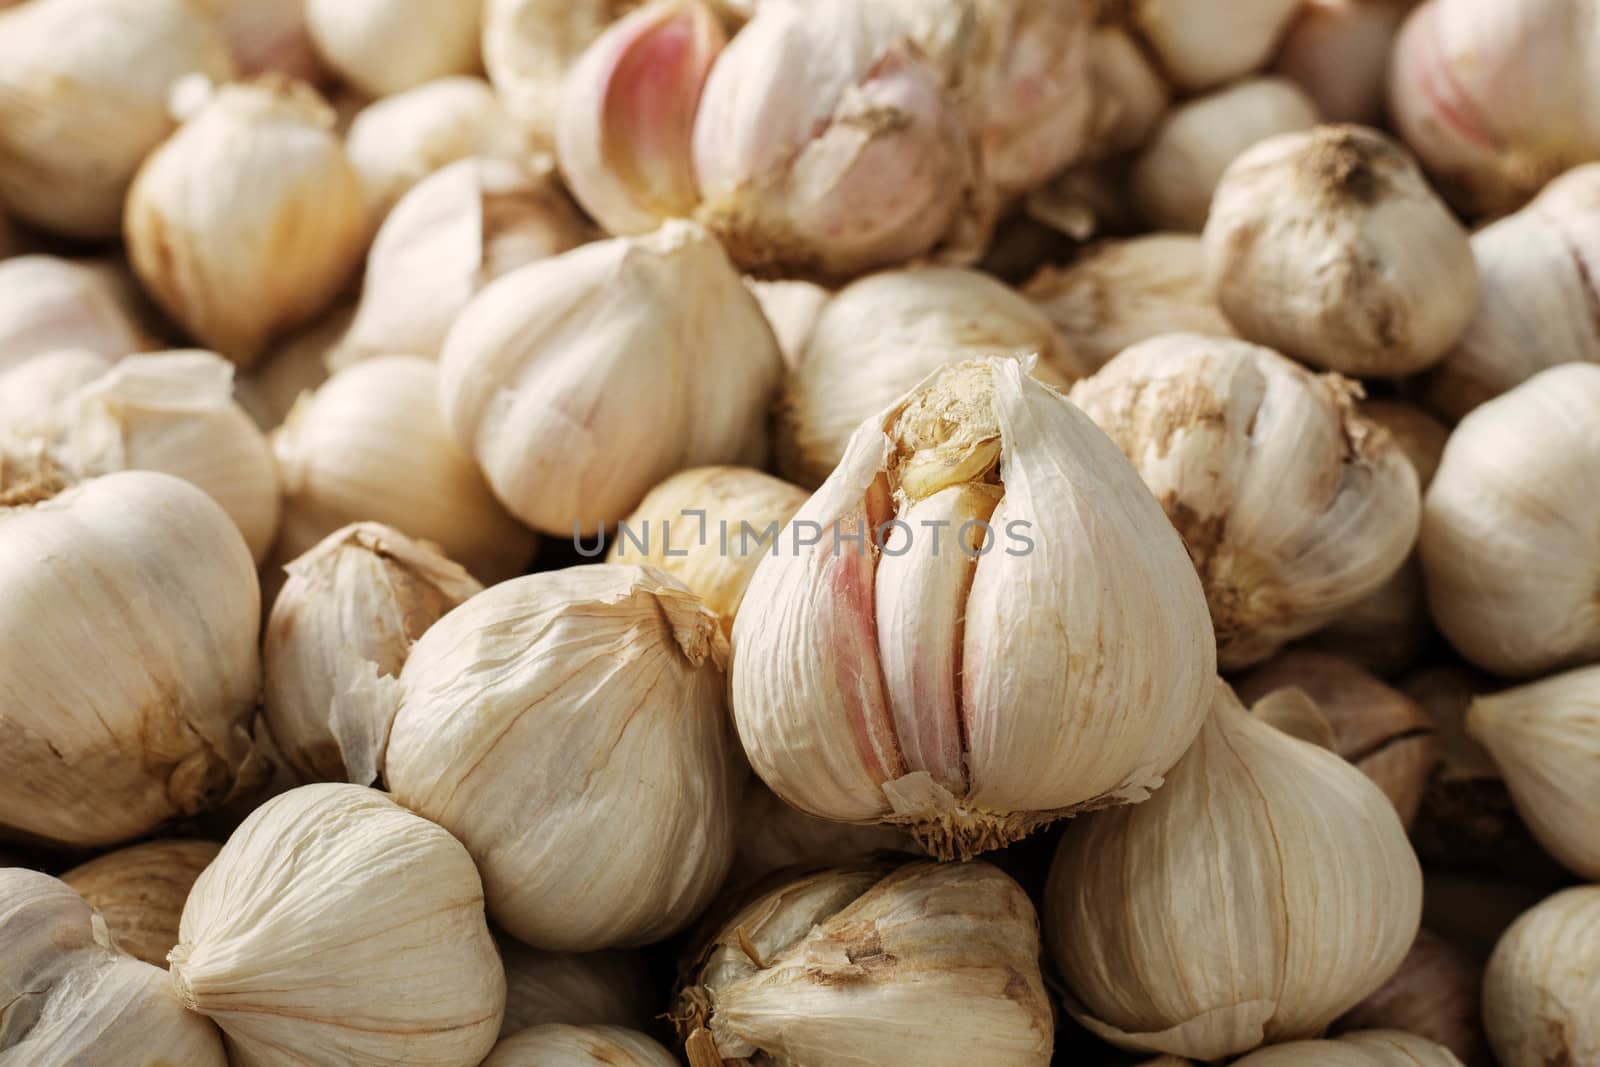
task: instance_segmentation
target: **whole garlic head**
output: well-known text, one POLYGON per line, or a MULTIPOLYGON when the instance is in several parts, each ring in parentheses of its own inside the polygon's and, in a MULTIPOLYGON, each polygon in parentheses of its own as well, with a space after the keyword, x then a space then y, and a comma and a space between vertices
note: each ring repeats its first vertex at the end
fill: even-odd
POLYGON ((1416 540, 1420 509, 1416 472, 1387 433, 1360 416, 1354 403, 1359 390, 1337 375, 1315 375, 1266 348, 1231 339, 1169 334, 1128 348, 1069 394, 1127 454, 1182 535, 1205 587, 1224 669, 1236 669, 1262 661, 1290 640, 1313 631, 1383 584, 1401 566, 1416 540))
POLYGON ((1284 31, 1300 7, 1298 0, 1236 0, 1221 7, 1208 0, 1121 0, 1107 9, 1118 14, 1124 27, 1152 52, 1174 85, 1183 90, 1199 90, 1227 82, 1265 66, 1284 31))
POLYGON ((1135 472, 1085 416, 1061 395, 1028 377, 1015 360, 995 359, 947 365, 855 433, 838 468, 802 508, 752 580, 734 627, 733 707, 750 764, 776 794, 803 812, 840 821, 902 824, 940 857, 968 856, 1006 844, 1063 815, 1088 808, 1142 800, 1183 752, 1206 713, 1214 671, 1214 644, 1197 578, 1178 537, 1135 472))
POLYGON ((1486 968, 1483 995, 1484 1022, 1491 1046, 1502 1067, 1544 1067, 1549 1064, 1596 1062, 1600 1054, 1600 1022, 1592 1008, 1600 994, 1600 886, 1583 886, 1556 893, 1521 916, 1501 938, 1486 968))
POLYGON ((521 1031, 500 1041, 480 1067, 678 1067, 679 1061, 657 1042, 639 1031, 615 1026, 580 1026, 561 1024, 546 1024, 521 1031))
POLYGON ((578 954, 543 952, 507 938, 498 942, 506 974, 507 986, 506 1009, 501 1031, 502 1039, 531 1027, 552 1023, 586 1026, 644 1027, 655 1013, 653 988, 641 957, 632 951, 612 950, 578 954))
POLYGON ((1232 162, 1217 188, 1204 235, 1208 276, 1221 306, 1242 335, 1312 365, 1354 376, 1397 376, 1416 373, 1441 360, 1458 341, 1478 308, 1479 275, 1467 233, 1428 185, 1410 154, 1379 132, 1358 126, 1333 125, 1273 137, 1252 147, 1232 162))
POLYGON ((585 49, 629 9, 638 5, 638 0, 483 0, 482 51, 487 74, 506 107, 535 144, 546 149, 554 146, 564 79, 585 49))
POLYGON ((443 76, 471 73, 479 65, 479 31, 482 0, 306 0, 305 19, 313 44, 327 66, 353 87, 371 97, 389 96, 443 76))
POLYGON ((161 969, 167 966, 167 954, 179 941, 179 921, 187 897, 198 875, 216 858, 221 846, 208 840, 157 840, 117 850, 66 871, 60 879, 78 892, 103 920, 117 949, 161 969))
POLYGON ((18 366, 34 356, 65 350, 83 350, 114 360, 146 347, 137 325, 125 311, 108 283, 90 267, 78 262, 45 255, 23 255, 0 261, 0 372, 18 366))
POLYGON ((1372 1030, 1347 1034, 1335 1040, 1310 1040, 1270 1046, 1234 1062, 1236 1067, 1461 1067, 1461 1062, 1450 1050, 1423 1037, 1398 1030, 1372 1030))
POLYGON ((1397 972, 1381 987, 1337 1022, 1336 1029, 1348 1031, 1391 1029, 1417 1035, 1451 1050, 1460 1060, 1468 1064, 1482 1064, 1486 1053, 1480 1007, 1483 965, 1461 949, 1423 929, 1397 972))
POLYGON ((1046 888, 1045 921, 1051 949, 1072 996, 1068 1010, 1095 1034, 1124 1048, 1213 1060, 1275 1042, 1313 1036, 1380 986, 1399 967, 1417 932, 1422 900, 1422 873, 1391 803, 1365 776, 1333 753, 1292 738, 1247 713, 1227 686, 1216 681, 1214 708, 1198 739, 1149 801, 1075 819, 1063 837, 1046 888))

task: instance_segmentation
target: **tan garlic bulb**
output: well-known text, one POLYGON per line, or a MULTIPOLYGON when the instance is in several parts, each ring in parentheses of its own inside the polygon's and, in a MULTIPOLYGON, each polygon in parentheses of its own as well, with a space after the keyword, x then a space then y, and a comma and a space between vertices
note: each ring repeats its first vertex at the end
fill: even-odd
POLYGON ((304 553, 329 534, 355 521, 379 521, 437 545, 482 581, 491 583, 521 572, 534 553, 536 538, 501 508, 471 460, 457 448, 438 419, 435 364, 421 357, 394 356, 362 361, 337 373, 315 392, 303 398, 273 439, 285 491, 285 514, 277 554, 285 560, 304 553))
POLYGON ((242 75, 249 77, 272 71, 312 83, 322 80, 323 71, 306 26, 306 0, 199 0, 218 22, 242 75))
POLYGON ((1382 134, 1360 126, 1332 125, 1270 138, 1249 149, 1232 163, 1218 186, 1204 234, 1208 276, 1220 305, 1242 335, 1316 367, 1356 376, 1396 376, 1417 373, 1442 359, 1461 336, 1478 307, 1479 275, 1467 233, 1427 184, 1409 153, 1382 134))
POLYGON ((539 949, 578 951, 653 943, 681 929, 704 909, 732 862, 735 800, 745 772, 727 719, 724 666, 728 650, 716 616, 688 590, 655 569, 595 564, 504 582, 469 600, 433 625, 416 644, 400 675, 401 700, 390 737, 383 776, 400 803, 447 828, 468 846, 484 876, 489 912, 499 927, 539 949))
POLYGON ((81 263, 46 255, 23 255, 0 261, 0 371, 19 365, 33 356, 68 349, 86 350, 114 360, 146 347, 138 326, 122 307, 112 289, 91 268, 81 263))
POLYGON ((901 852, 913 855, 920 854, 910 834, 899 828, 875 825, 854 825, 814 817, 793 809, 757 779, 749 780, 739 808, 736 855, 732 880, 748 885, 782 868, 811 869, 840 864, 879 852, 901 852))
POLYGON ((1521 916, 1501 938, 1486 968, 1483 995, 1484 1021, 1491 1047, 1503 1067, 1545 1067, 1550 1064, 1588 1064, 1600 1059, 1600 1023, 1593 1009, 1600 986, 1600 886, 1584 886, 1556 893, 1521 916))
POLYGON ((480 1067, 678 1067, 679 1061, 660 1044, 642 1032, 615 1026, 579 1026, 563 1024, 545 1024, 521 1031, 500 1041, 480 1067))
POLYGON ((499 1030, 505 997, 505 976, 484 916, 480 879, 465 849, 444 830, 400 807, 384 793, 350 784, 318 784, 300 787, 266 802, 244 821, 195 884, 182 913, 181 941, 169 955, 172 985, 188 1008, 213 1020, 224 1032, 234 1067, 264 1067, 289 1061, 308 1065, 405 1064, 421 1067, 475 1067, 489 1051, 499 1030))
POLYGON ((260 609, 253 563, 242 536, 220 507, 199 490, 169 475, 141 471, 115 473, 68 488, 12 467, 0 456, 0 683, 9 740, 0 750, 0 828, 76 847, 110 845, 138 836, 173 816, 195 814, 219 803, 232 787, 250 747, 247 731, 260 678, 256 642, 260 609), (92 621, 94 655, 85 657, 85 628, 92 621))
POLYGON ((1433 620, 1458 651, 1475 665, 1502 675, 1529 676, 1600 659, 1600 605, 1596 604, 1589 575, 1600 522, 1600 498, 1584 489, 1600 461, 1600 444, 1591 415, 1600 400, 1600 365, 1571 364, 1548 369, 1464 418, 1450 439, 1426 500, 1420 548, 1433 620))
POLYGON ((1205 226, 1214 193, 1230 163, 1251 146, 1276 135, 1311 129, 1319 121, 1315 102, 1292 82, 1280 77, 1259 77, 1244 80, 1179 104, 1170 111, 1145 144, 1131 171, 1133 203, 1150 226, 1165 230, 1199 233, 1205 226))
POLYGON ((822 309, 833 295, 829 290, 809 282, 798 280, 760 280, 747 278, 745 282, 755 296, 776 337, 787 367, 793 369, 801 359, 822 309))
POLYGON ((475 156, 449 165, 424 179, 401 199, 379 230, 368 258, 359 311, 331 358, 337 366, 372 356, 404 354, 437 358, 452 324, 474 296, 493 280, 517 268, 572 249, 589 239, 589 227, 567 197, 547 159, 534 159, 525 163, 475 156))
POLYGON ((310 87, 281 78, 221 87, 142 166, 129 194, 124 230, 133 266, 152 296, 196 341, 247 366, 271 337, 311 319, 336 297, 365 250, 368 230, 360 182, 332 131, 332 112, 310 87))
POLYGON ((412 645, 435 621, 483 588, 465 570, 439 553, 392 528, 369 522, 345 526, 287 565, 288 578, 271 609, 263 645, 263 716, 283 756, 304 781, 344 781, 367 786, 377 780, 395 706, 392 690, 412 645))
POLYGON ((789 480, 812 489, 822 484, 838 464, 860 423, 879 413, 940 368, 967 359, 990 356, 1039 357, 1031 372, 1038 380, 1064 389, 1088 370, 1037 306, 1003 283, 974 269, 935 268, 881 272, 860 280, 842 290, 821 309, 805 350, 787 377, 776 409, 773 437, 778 469, 789 480))
POLYGON ((1123 449, 1182 534, 1205 587, 1224 669, 1237 669, 1262 661, 1287 642, 1314 631, 1387 581, 1400 568, 1416 539, 1420 509, 1416 473, 1388 434, 1358 415, 1355 387, 1336 375, 1316 375, 1266 348, 1230 339, 1183 334, 1158 337, 1128 349, 1072 389, 1071 398, 1123 449))
POLYGON ((505 1014, 501 1031, 502 1038, 534 1026, 555 1023, 577 1026, 600 1025, 643 1028, 655 1013, 654 992, 642 958, 632 951, 612 950, 578 954, 543 952, 507 938, 497 944, 505 967, 507 986, 505 1014))
POLYGON ((482 0, 305 0, 305 19, 314 47, 328 67, 355 89, 371 97, 389 96, 447 75, 472 73, 479 66, 479 34, 482 0))
POLYGON ((1414 0, 1308 0, 1289 27, 1274 62, 1273 71, 1295 82, 1309 95, 1326 121, 1377 124, 1385 118, 1385 93, 1391 50, 1397 33, 1414 0))
POLYGON ((78 894, 60 880, 29 870, 0 868, 0 1000, 6 1007, 0 1031, 0 1062, 8 1065, 115 1064, 131 1067, 229 1067, 221 1035, 211 1023, 186 1011, 167 986, 167 976, 158 968, 114 950, 103 919, 78 894))
POLYGON ((733 708, 747 757, 769 788, 802 812, 839 821, 903 825, 939 857, 967 856, 1004 845, 1061 816, 1083 809, 1142 800, 1187 747, 1206 712, 1216 660, 1203 594, 1180 540, 1135 472, 1100 431, 1059 393, 1029 378, 1017 361, 999 358, 948 365, 857 430, 838 468, 795 516, 775 554, 757 569, 734 626, 733 708))
POLYGON ((1347 1034, 1335 1040, 1308 1040, 1267 1047, 1234 1062, 1236 1067, 1461 1067, 1461 1062, 1450 1050, 1423 1037, 1398 1030, 1370 1030, 1347 1034))
POLYGON ((1232 80, 1265 66, 1299 7, 1298 0, 1238 0, 1221 7, 1207 0, 1132 0, 1114 7, 1126 29, 1152 53, 1174 85, 1186 91, 1200 90, 1232 80))
POLYGON ((1094 84, 1095 113, 1093 134, 1087 155, 1091 158, 1105 158, 1135 149, 1143 145, 1171 105, 1172 92, 1164 77, 1147 54, 1122 27, 1112 24, 1096 26, 1091 40, 1090 61, 1094 84))
POLYGON ((1231 337, 1236 333, 1217 305, 1206 279, 1202 242, 1193 234, 1158 233, 1125 239, 1109 240, 1092 245, 1066 267, 1044 267, 1021 290, 1054 324, 1068 347, 1091 372, 1129 346, 1163 334, 1176 332, 1231 337))
POLYGON ((1096 1035, 1125 1048, 1212 1060, 1281 1041, 1314 1036, 1380 986, 1397 969, 1416 936, 1422 900, 1422 874, 1392 805, 1368 779, 1344 760, 1314 745, 1293 739, 1247 713, 1229 688, 1217 681, 1213 711, 1194 745, 1148 802, 1081 817, 1068 827, 1055 858, 1045 896, 1046 935, 1071 996, 1069 1011, 1096 1035))
POLYGON ((586 48, 613 23, 638 4, 638 0, 483 0, 482 48, 484 64, 492 83, 508 110, 535 144, 547 148, 554 147, 564 78, 586 48))
POLYGON ((54 233, 78 239, 106 239, 120 232, 124 194, 140 163, 170 131, 167 94, 176 81, 193 72, 224 82, 235 74, 225 40, 208 14, 188 0, 54 0, 0 12, 0 204, 17 218, 54 233))
POLYGON ((165 969, 168 953, 179 941, 179 922, 185 900, 199 874, 216 858, 221 846, 211 841, 170 839, 154 841, 117 850, 80 865, 62 874, 60 879, 77 891, 104 921, 117 948, 139 960, 165 969))
POLYGON ((621 520, 661 480, 680 469, 709 464, 761 464, 766 454, 766 412, 781 372, 783 358, 759 307, 713 237, 693 222, 670 221, 650 236, 600 241, 515 270, 486 287, 464 310, 450 331, 440 360, 438 394, 447 427, 463 449, 477 460, 496 495, 512 513, 537 530, 567 536, 621 520))
POLYGON ((1483 967, 1466 952, 1423 928, 1399 969, 1385 984, 1344 1016, 1335 1026, 1340 1031, 1391 1029, 1414 1034, 1451 1050, 1464 1064, 1482 1064, 1486 1051, 1480 1008, 1483 967))
POLYGON ((1051 1061, 1054 1021, 1038 966, 1038 920, 1024 891, 1008 877, 985 862, 951 865, 882 863, 830 869, 780 886, 753 900, 724 923, 685 970, 674 1015, 692 1065, 768 1061, 800 1067, 828 1067, 854 1060, 883 1067, 1044 1067, 1051 1061))
POLYGON ((108 358, 91 351, 76 348, 38 354, 9 369, 0 370, 0 440, 10 439, 13 448, 22 442, 55 440, 68 422, 67 405, 82 387, 104 376, 114 366, 108 358))
POLYGON ((308 325, 286 336, 267 349, 255 365, 235 379, 236 398, 265 433, 281 426, 302 394, 313 392, 327 380, 331 372, 329 365, 331 353, 347 334, 355 312, 354 304, 344 304, 333 309, 308 325))

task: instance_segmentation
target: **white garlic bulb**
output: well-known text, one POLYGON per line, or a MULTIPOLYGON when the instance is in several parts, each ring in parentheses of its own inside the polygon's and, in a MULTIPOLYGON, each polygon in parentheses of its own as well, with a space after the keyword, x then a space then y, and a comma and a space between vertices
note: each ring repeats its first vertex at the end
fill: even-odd
MULTIPOLYGON (((1399 969, 1384 985, 1344 1016, 1334 1027, 1340 1031, 1387 1029, 1403 1031, 1434 1042, 1450 1050, 1463 1062, 1476 1065, 1485 1062, 1486 1046, 1480 1011, 1483 963, 1455 945, 1423 928, 1399 969)), ((1425 897, 1432 897, 1432 886, 1425 886, 1425 897)))
POLYGON ((413 643, 439 618, 483 588, 467 572, 432 548, 378 523, 357 523, 335 532, 285 567, 289 576, 271 609, 263 644, 263 717, 286 760, 305 781, 345 781, 366 785, 376 782, 395 706, 392 689, 413 643))
POLYGON ((1335 1040, 1308 1040, 1267 1047, 1234 1062, 1236 1067, 1461 1067, 1461 1062, 1450 1050, 1423 1037, 1398 1030, 1372 1030, 1346 1034, 1335 1040))
POLYGON ((563 1024, 546 1024, 521 1031, 500 1041, 480 1067, 678 1067, 679 1061, 657 1042, 639 1031, 613 1026, 579 1026, 563 1024))
POLYGON ((864 420, 880 412, 941 367, 969 359, 991 356, 1040 357, 1031 372, 1038 380, 1063 389, 1088 371, 1041 310, 1002 282, 973 269, 933 268, 882 272, 860 280, 842 290, 821 309, 805 349, 787 377, 776 408, 773 434, 778 470, 789 480, 812 489, 822 484, 842 458, 850 439, 864 420))
POLYGON ((569 952, 650 943, 684 928, 709 902, 732 861, 734 805, 744 772, 727 718, 724 667, 728 650, 717 619, 694 595, 658 570, 596 564, 502 582, 464 603, 431 627, 413 648, 400 677, 401 699, 388 744, 383 776, 400 802, 447 828, 466 844, 482 870, 490 915, 500 927, 535 947, 569 952))
POLYGON ((328 67, 354 88, 371 97, 389 96, 448 75, 470 73, 479 66, 479 34, 482 0, 305 0, 305 20, 314 46, 328 67))
POLYGON ((911 836, 900 828, 842 823, 810 816, 791 807, 754 777, 747 784, 739 809, 736 856, 732 878, 742 884, 751 884, 781 868, 812 869, 853 861, 876 852, 891 851, 920 854, 911 836))
POLYGON ((555 1023, 577 1026, 600 1025, 623 1027, 644 1027, 653 1014, 653 989, 641 957, 633 951, 611 950, 578 954, 543 952, 507 938, 498 942, 507 980, 506 1011, 501 1030, 502 1038, 534 1026, 555 1023))
POLYGON ((113 950, 103 921, 79 895, 62 882, 31 870, 0 869, 0 1004, 7 1006, 0 1027, 0 1063, 11 1065, 117 1064, 121 1067, 229 1067, 220 1033, 210 1023, 188 1012, 167 987, 166 975, 158 968, 113 950))
POLYGON ((102 377, 114 365, 107 358, 94 352, 80 349, 67 349, 37 355, 7 370, 0 370, 0 440, 9 439, 15 448, 18 443, 55 440, 69 421, 66 411, 68 403, 82 387, 102 377))
POLYGON ((228 794, 249 750, 248 725, 260 679, 256 642, 260 609, 253 564, 242 536, 220 507, 199 490, 167 474, 120 472, 64 489, 22 472, 20 485, 0 456, 0 690, 8 694, 5 713, 9 741, 0 750, 0 827, 73 846, 111 845, 145 833, 168 818, 205 811, 228 794), (91 631, 95 655, 85 659, 83 642, 91 631))
POLYGON ((1308 0, 1289 27, 1274 62, 1273 71, 1294 81, 1309 95, 1327 121, 1378 124, 1384 117, 1386 84, 1393 42, 1414 0, 1308 0))
POLYGON ((1087 154, 1091 158, 1107 158, 1137 148, 1145 142, 1171 104, 1171 88, 1152 60, 1122 27, 1109 23, 1095 28, 1090 47, 1091 67, 1094 79, 1096 112, 1092 140, 1087 154))
POLYGON ((1600 528, 1600 498, 1583 488, 1600 462, 1600 442, 1592 415, 1600 401, 1600 365, 1570 364, 1546 370, 1466 416, 1451 436, 1426 499, 1420 548, 1433 620, 1458 651, 1475 665, 1502 675, 1529 676, 1600 659, 1600 621, 1588 576, 1600 528))
POLYGON ((266 79, 255 83, 222 86, 171 138, 144 161, 129 193, 124 233, 135 272, 158 303, 200 343, 246 366, 253 361, 269 338, 312 318, 335 298, 363 254, 369 233, 360 182, 332 131, 332 112, 310 87, 283 79, 266 79))
POLYGON ((1230 165, 1217 189, 1204 235, 1208 275, 1220 305, 1242 335, 1319 368, 1360 376, 1396 376, 1416 373, 1441 360, 1461 337, 1477 308, 1480 280, 1468 235, 1427 184, 1409 153, 1383 135, 1365 127, 1334 125, 1273 137, 1250 148, 1230 165))
POLYGON ((1360 416, 1354 402, 1358 390, 1336 375, 1315 375, 1272 351, 1246 342, 1182 334, 1159 337, 1127 349, 1069 394, 1128 455, 1183 537, 1204 584, 1224 668, 1235 669, 1262 661, 1290 640, 1312 632, 1382 585, 1400 568, 1415 542, 1421 512, 1416 473, 1388 434, 1360 416))
POLYGON ((1017 884, 988 863, 954 865, 881 863, 831 869, 782 885, 749 903, 725 922, 687 968, 674 1015, 692 1064, 774 1062, 800 1067, 827 1067, 852 1061, 883 1067, 1045 1067, 1051 1060, 1054 1021, 1038 967, 1038 922, 1031 903, 1017 884))
POLYGON ((1483 995, 1484 1020, 1491 1045, 1502 1067, 1545 1067, 1550 1064, 1588 1064, 1600 1059, 1600 1023, 1593 1009, 1600 992, 1600 886, 1584 886, 1556 893, 1521 916, 1502 937, 1487 965, 1483 995))
POLYGON ((1133 0, 1111 9, 1119 13, 1124 27, 1151 51, 1175 86, 1190 91, 1212 87, 1262 68, 1268 62, 1280 38, 1299 8, 1299 0, 1236 0, 1221 7, 1208 0, 1133 0))
POLYGON ((823 287, 801 280, 761 280, 746 278, 746 284, 754 294, 775 334, 787 367, 792 368, 797 365, 811 336, 818 316, 833 294, 823 287))
POLYGON ((1149 801, 1075 819, 1063 837, 1046 888, 1045 921, 1050 948, 1072 995, 1067 1007, 1091 1032, 1122 1047, 1211 1061, 1268 1043, 1314 1036, 1381 985, 1398 967, 1417 935, 1422 899, 1421 870, 1391 803, 1365 776, 1333 753, 1289 737, 1247 713, 1226 685, 1216 681, 1214 708, 1198 739, 1149 801))
POLYGON ((102 917, 117 948, 142 961, 165 969, 167 953, 178 943, 180 914, 195 880, 217 855, 221 846, 208 840, 157 840, 117 850, 68 870, 60 876, 102 917))
POLYGON ((426 358, 397 356, 366 360, 345 368, 301 401, 272 439, 284 484, 284 515, 277 555, 286 560, 306 552, 325 537, 349 523, 369 520, 391 525, 413 537, 432 542, 486 583, 521 573, 535 551, 536 538, 500 507, 469 457, 456 448, 440 421, 436 400, 437 367, 426 358))
POLYGON ((584 50, 629 9, 637 5, 637 0, 484 0, 482 55, 490 79, 505 105, 535 144, 548 148, 554 146, 563 79, 584 50))
POLYGON ((306 24, 306 0, 200 0, 218 22, 242 74, 250 76, 272 71, 313 83, 321 80, 323 72, 306 24))
POLYGON ((766 454, 766 413, 783 364, 776 341, 756 302, 714 238, 692 222, 670 221, 652 235, 599 242, 520 268, 491 283, 466 307, 451 330, 440 359, 438 392, 446 423, 458 443, 477 460, 495 493, 510 511, 535 529, 562 535, 620 521, 663 477, 687 467, 722 463, 759 465, 766 454))
POLYGON ((120 304, 111 287, 89 267, 74 261, 43 255, 24 255, 0 261, 0 371, 14 367, 36 355, 63 350, 86 350, 114 360, 145 347, 139 328, 120 304))
POLYGON ((404 1063, 418 1067, 475 1067, 489 1051, 500 1028, 506 979, 484 916, 480 878, 464 848, 444 830, 405 810, 383 793, 351 784, 318 784, 296 788, 261 805, 235 832, 195 884, 182 913, 181 940, 169 956, 172 985, 187 1006, 222 1027, 234 1067, 267 1067, 288 1061, 326 1067, 404 1063))
POLYGON ((1259 77, 1242 81, 1176 105, 1151 135, 1134 164, 1131 174, 1133 202, 1147 223, 1158 229, 1199 233, 1204 227, 1215 191, 1229 165, 1249 147, 1272 136, 1311 129, 1319 121, 1316 106, 1304 92, 1285 78, 1259 77))
POLYGON ((140 163, 171 130, 166 97, 175 82, 193 72, 224 82, 235 74, 226 43, 210 17, 188 0, 54 0, 0 12, 0 160, 0 204, 19 219, 72 238, 105 239, 120 232, 124 194, 140 163))
POLYGON ((283 423, 302 394, 313 392, 327 380, 331 372, 329 365, 331 353, 347 334, 355 312, 355 306, 347 304, 338 307, 270 347, 250 370, 236 377, 236 398, 264 432, 271 432, 283 423))
POLYGON ((734 625, 734 716, 751 765, 774 792, 803 812, 840 821, 902 824, 942 858, 994 849, 1074 810, 1142 800, 1183 752, 1206 713, 1216 661, 1204 596, 1180 539, 1134 471, 1099 430, 1059 393, 1027 377, 1017 361, 998 358, 943 367, 886 412, 860 425, 837 469, 795 516, 775 554, 757 569, 734 625))

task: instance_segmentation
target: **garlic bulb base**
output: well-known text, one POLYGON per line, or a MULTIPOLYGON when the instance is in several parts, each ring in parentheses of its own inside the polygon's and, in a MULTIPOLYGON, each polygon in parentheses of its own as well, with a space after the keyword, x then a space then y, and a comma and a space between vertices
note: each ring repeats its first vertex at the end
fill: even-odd
POLYGON ((1145 799, 1160 782, 1159 777, 1144 784, 1130 783, 1112 791, 1071 806, 1052 810, 997 812, 962 805, 952 793, 936 782, 928 772, 917 772, 884 784, 883 791, 895 812, 881 821, 890 825, 903 826, 924 852, 942 861, 969 861, 980 855, 1009 846, 1063 818, 1145 799))

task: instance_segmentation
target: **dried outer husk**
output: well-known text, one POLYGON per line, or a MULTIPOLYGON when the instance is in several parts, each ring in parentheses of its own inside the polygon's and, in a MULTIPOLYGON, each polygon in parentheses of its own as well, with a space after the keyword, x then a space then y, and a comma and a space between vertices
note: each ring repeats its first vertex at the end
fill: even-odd
POLYGON ((79 893, 104 921, 117 949, 163 970, 167 964, 167 954, 179 941, 179 919, 193 883, 222 847, 213 841, 190 839, 164 839, 131 846, 107 854, 66 871, 60 879, 79 893))
POLYGON ((1480 1008, 1483 967, 1466 952, 1423 928, 1395 976, 1334 1024, 1336 1031, 1399 1030, 1430 1040, 1448 1049, 1468 1067, 1486 1067, 1487 1048, 1480 1008))
POLYGON ((1492 1047, 1502 1067, 1543 1067, 1600 1062, 1600 1021, 1593 1009, 1600 995, 1600 886, 1586 886, 1560 891, 1522 915, 1502 937, 1486 969, 1483 996, 1484 1021, 1492 1047))
POLYGON ((553 1023, 581 1026, 592 1025, 645 1028, 656 1013, 655 992, 639 953, 625 950, 607 950, 585 953, 559 953, 536 950, 507 937, 498 941, 507 981, 506 1009, 501 1031, 502 1038, 532 1027, 553 1023))
POLYGON ((500 1041, 480 1067, 678 1067, 679 1061, 654 1039, 636 1030, 613 1026, 580 1026, 564 1024, 546 1024, 524 1030, 500 1041))

